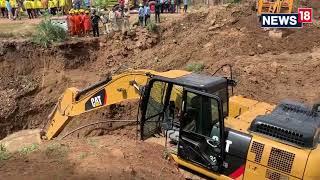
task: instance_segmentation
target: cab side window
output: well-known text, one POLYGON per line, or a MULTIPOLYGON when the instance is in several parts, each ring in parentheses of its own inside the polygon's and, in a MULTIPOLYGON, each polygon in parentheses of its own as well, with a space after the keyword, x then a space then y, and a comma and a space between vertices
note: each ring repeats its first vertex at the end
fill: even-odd
POLYGON ((187 92, 186 105, 185 112, 185 116, 183 125, 182 130, 199 134, 207 137, 211 137, 219 135, 219 115, 218 102, 214 99, 201 95, 196 94, 191 92, 187 92))

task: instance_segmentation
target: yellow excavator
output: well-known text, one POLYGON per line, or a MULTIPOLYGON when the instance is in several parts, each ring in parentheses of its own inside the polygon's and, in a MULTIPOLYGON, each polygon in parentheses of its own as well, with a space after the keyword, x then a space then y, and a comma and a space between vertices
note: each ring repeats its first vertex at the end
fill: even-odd
POLYGON ((292 13, 293 9, 293 1, 295 0, 257 0, 257 14, 260 15, 263 13, 292 13))
POLYGON ((238 96, 233 96, 230 91, 236 83, 232 78, 203 75, 180 70, 172 70, 165 72, 158 72, 150 70, 135 70, 116 75, 82 90, 74 88, 68 88, 60 98, 49 118, 48 124, 43 130, 42 136, 49 140, 57 137, 66 124, 75 116, 126 100, 139 99, 139 131, 141 139, 145 140, 155 134, 165 133, 170 144, 171 157, 180 165, 214 179, 250 179, 254 180, 263 179, 279 180, 320 179, 320 172, 318 168, 320 160, 319 132, 320 116, 320 105, 318 104, 310 108, 298 103, 286 101, 276 106, 238 96))

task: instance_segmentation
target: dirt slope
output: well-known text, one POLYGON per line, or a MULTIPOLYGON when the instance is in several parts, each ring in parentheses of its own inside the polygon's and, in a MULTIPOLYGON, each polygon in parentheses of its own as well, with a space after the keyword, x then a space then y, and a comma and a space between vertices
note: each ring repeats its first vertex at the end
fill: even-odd
POLYGON ((151 143, 147 143, 128 138, 124 138, 118 135, 108 135, 101 137, 97 137, 72 141, 73 140, 45 143, 31 151, 26 151, 15 154, 11 159, 4 162, 0 161, 1 179, 21 179, 22 175, 24 179, 182 179, 176 167, 168 161, 162 158, 163 147, 159 145, 151 143))
POLYGON ((302 29, 288 30, 283 31, 283 38, 279 39, 273 39, 268 36, 268 31, 265 31, 258 26, 257 18, 255 12, 251 11, 250 6, 228 7, 213 8, 206 12, 190 14, 183 19, 175 21, 164 28, 160 43, 152 49, 149 49, 138 55, 132 61, 138 67, 142 67, 159 69, 163 70, 179 68, 184 68, 188 62, 203 62, 205 66, 205 72, 211 74, 222 65, 228 63, 234 66, 235 74, 235 78, 239 83, 236 89, 236 93, 252 98, 271 103, 277 103, 284 98, 288 98, 309 103, 313 102, 319 96, 317 90, 319 79, 319 61, 320 29, 311 25, 307 26, 302 29))

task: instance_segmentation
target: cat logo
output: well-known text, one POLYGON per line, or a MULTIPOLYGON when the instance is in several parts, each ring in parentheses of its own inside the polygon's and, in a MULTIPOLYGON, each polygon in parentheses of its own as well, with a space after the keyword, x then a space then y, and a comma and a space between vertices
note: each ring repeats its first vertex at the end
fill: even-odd
POLYGON ((95 108, 105 105, 106 103, 107 96, 106 95, 105 89, 102 89, 102 90, 93 95, 85 104, 85 109, 86 111, 95 108))
POLYGON ((94 106, 94 108, 102 105, 101 98, 101 96, 99 96, 91 98, 91 102, 93 108, 94 106))

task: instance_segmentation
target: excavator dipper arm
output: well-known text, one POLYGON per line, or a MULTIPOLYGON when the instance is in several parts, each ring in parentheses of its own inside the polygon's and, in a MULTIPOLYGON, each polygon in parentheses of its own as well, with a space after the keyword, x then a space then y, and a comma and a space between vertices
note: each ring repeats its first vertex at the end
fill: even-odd
POLYGON ((140 97, 141 89, 147 82, 151 74, 156 74, 158 73, 153 71, 147 70, 133 71, 114 76, 106 80, 89 87, 81 91, 75 88, 70 88, 66 89, 62 96, 59 98, 58 102, 52 112, 48 117, 48 122, 43 133, 44 137, 49 140, 57 136, 62 130, 65 126, 70 121, 71 117, 79 115, 83 113, 98 109, 112 104, 118 103, 125 100, 136 99, 140 97))

